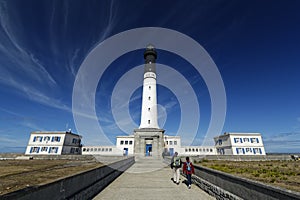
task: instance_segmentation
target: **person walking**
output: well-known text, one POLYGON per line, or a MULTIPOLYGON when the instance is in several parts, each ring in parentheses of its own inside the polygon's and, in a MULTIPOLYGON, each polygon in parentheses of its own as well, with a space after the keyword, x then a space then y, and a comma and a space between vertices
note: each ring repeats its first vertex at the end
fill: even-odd
POLYGON ((176 151, 171 160, 171 167, 173 171, 173 182, 177 184, 178 186, 180 182, 179 183, 180 174, 180 170, 182 166, 182 162, 180 158, 179 156, 178 158, 178 154, 176 151))
POLYGON ((183 174, 185 174, 187 178, 187 183, 189 190, 191 187, 191 177, 193 173, 194 175, 194 167, 192 163, 192 161, 191 163, 189 157, 186 157, 186 161, 183 166, 183 174))

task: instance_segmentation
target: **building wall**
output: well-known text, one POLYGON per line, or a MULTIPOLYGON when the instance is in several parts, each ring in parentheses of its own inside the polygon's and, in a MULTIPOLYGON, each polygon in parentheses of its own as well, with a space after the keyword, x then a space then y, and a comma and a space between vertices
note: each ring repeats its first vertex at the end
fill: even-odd
POLYGON ((204 155, 216 155, 217 153, 217 151, 215 147, 211 146, 184 146, 186 147, 182 147, 182 148, 184 151, 183 155, 195 156, 204 155))
POLYGON ((29 139, 25 154, 30 155, 51 155, 72 154, 81 154, 81 136, 64 132, 32 132, 29 139))
POLYGON ((134 137, 132 136, 127 136, 129 137, 123 136, 119 136, 118 138, 117 136, 116 147, 116 148, 120 150, 121 152, 125 153, 124 150, 125 149, 127 148, 128 149, 127 152, 128 155, 133 155, 134 153, 134 137))
POLYGON ((214 138, 217 151, 218 154, 223 155, 266 155, 261 134, 257 133, 227 133, 214 138))
POLYGON ((157 105, 156 78, 156 74, 152 72, 147 72, 144 74, 143 91, 142 106, 141 121, 140 128, 160 128, 158 127, 157 116, 157 105))
POLYGON ((175 152, 179 152, 177 153, 181 154, 183 153, 183 151, 181 147, 181 140, 180 136, 165 136, 164 139, 164 151, 165 155, 170 155, 172 156, 175 152))
POLYGON ((117 146, 85 146, 83 147, 82 148, 82 155, 99 155, 116 156, 121 156, 123 155, 123 151, 117 148, 115 147, 117 146))

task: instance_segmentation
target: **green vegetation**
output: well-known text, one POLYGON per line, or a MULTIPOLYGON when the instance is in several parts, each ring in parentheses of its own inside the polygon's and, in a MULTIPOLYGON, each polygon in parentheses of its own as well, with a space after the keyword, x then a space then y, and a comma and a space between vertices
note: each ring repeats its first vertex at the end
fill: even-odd
POLYGON ((291 190, 300 192, 300 167, 299 169, 300 161, 212 161, 206 160, 195 163, 200 165, 227 173, 254 180, 269 184, 275 186, 291 190))

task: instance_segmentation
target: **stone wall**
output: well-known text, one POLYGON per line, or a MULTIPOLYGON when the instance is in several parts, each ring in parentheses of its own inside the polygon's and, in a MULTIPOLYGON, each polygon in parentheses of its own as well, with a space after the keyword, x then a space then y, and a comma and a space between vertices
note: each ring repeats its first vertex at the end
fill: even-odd
POLYGON ((7 200, 14 199, 22 200, 41 199, 46 200, 51 199, 55 200, 66 199, 90 199, 100 192, 107 186, 116 178, 132 165, 135 163, 134 156, 126 159, 112 163, 108 165, 79 174, 59 180, 49 184, 38 186, 26 188, 22 190, 17 191, 1 196, 0 195, 0 199, 7 200))
POLYGON ((208 193, 214 196, 218 199, 237 199, 273 200, 296 199, 300 199, 300 193, 294 192, 287 190, 267 185, 263 183, 258 182, 243 178, 238 177, 225 173, 211 169, 199 166, 195 166, 195 175, 197 175, 193 177, 193 182, 208 193))
POLYGON ((236 155, 208 155, 201 157, 201 159, 214 160, 222 160, 239 161, 261 161, 278 160, 291 160, 291 155, 287 154, 280 154, 276 155, 256 155, 255 156, 251 155, 246 155, 242 156, 236 155))

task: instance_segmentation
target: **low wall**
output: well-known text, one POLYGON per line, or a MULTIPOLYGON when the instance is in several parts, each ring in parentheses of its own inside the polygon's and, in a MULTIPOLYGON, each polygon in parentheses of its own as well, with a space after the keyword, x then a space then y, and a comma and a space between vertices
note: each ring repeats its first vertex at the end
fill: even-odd
POLYGON ((53 199, 57 200, 64 199, 90 199, 101 191, 135 162, 134 157, 131 157, 126 159, 112 163, 108 165, 79 174, 59 180, 49 184, 38 186, 26 188, 22 190, 17 191, 1 196, 0 195, 0 199, 10 200, 11 199, 25 200, 38 199, 48 200, 53 199))
POLYGON ((193 177, 193 182, 199 186, 199 187, 218 199, 243 199, 269 200, 275 200, 296 199, 300 199, 300 193, 294 192, 287 190, 271 186, 258 182, 238 177, 225 173, 204 167, 199 166, 195 166, 195 175, 197 175, 193 177))
POLYGON ((276 155, 276 154, 274 155, 240 155, 206 155, 202 157, 202 159, 213 160, 222 160, 239 161, 262 161, 279 160, 291 160, 291 155, 287 154, 280 154, 276 155))

